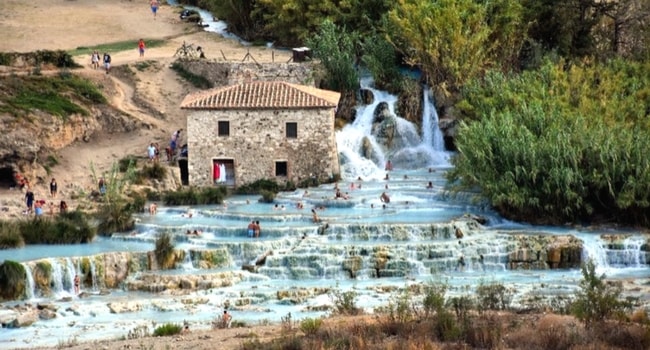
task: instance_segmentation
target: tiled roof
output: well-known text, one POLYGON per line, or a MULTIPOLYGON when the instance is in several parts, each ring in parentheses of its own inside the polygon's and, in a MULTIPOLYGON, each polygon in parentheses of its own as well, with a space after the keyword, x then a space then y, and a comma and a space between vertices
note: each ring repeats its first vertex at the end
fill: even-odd
POLYGON ((319 89, 312 87, 277 81, 258 81, 207 90, 187 95, 182 102, 180 107, 184 109, 272 109, 286 108, 291 109, 314 108, 331 108, 337 106, 341 94, 337 92, 319 89))

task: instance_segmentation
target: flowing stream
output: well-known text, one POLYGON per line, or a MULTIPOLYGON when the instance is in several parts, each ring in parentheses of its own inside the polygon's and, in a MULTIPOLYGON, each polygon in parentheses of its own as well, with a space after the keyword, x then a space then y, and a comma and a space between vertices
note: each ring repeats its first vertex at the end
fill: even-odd
MULTIPOLYGON (((72 339, 83 340, 120 338, 138 326, 148 326, 151 332, 155 324, 189 322, 192 328, 209 328, 212 320, 225 306, 230 308, 235 320, 255 324, 263 320, 278 321, 289 312, 297 319, 324 315, 332 304, 331 290, 356 291, 358 304, 370 313, 377 306, 386 305, 392 296, 391 290, 413 284, 446 283, 450 294, 471 294, 480 283, 502 283, 514 292, 513 305, 523 305, 528 298, 572 296, 581 276, 578 267, 548 269, 546 263, 553 260, 551 253, 526 244, 556 237, 571 237, 582 244, 580 260, 592 259, 608 277, 642 284, 648 282, 648 236, 633 230, 586 230, 558 227, 537 227, 504 220, 468 192, 453 197, 445 191, 445 176, 452 154, 444 150, 435 107, 429 95, 425 92, 422 130, 394 113, 395 96, 374 89, 365 82, 374 96, 373 104, 359 107, 356 120, 336 134, 344 178, 336 186, 350 198, 334 199, 334 183, 280 194, 275 201, 285 210, 275 210, 273 204, 258 203, 258 196, 234 196, 227 199, 226 205, 160 208, 157 215, 140 214, 135 232, 102 238, 86 245, 28 246, 24 248, 0 251, 0 261, 7 259, 22 262, 29 274, 25 296, 27 303, 53 303, 58 307, 57 316, 49 320, 39 320, 29 327, 0 329, 0 348, 52 345, 72 339), (163 232, 171 233, 177 250, 185 253, 175 269, 164 271, 146 270, 147 252, 153 250, 156 237, 163 232), (382 126, 375 122, 377 108, 383 108, 388 125, 395 126, 393 140, 400 147, 385 147, 380 136, 382 126), (37 261, 52 266, 50 286, 40 286, 34 275, 37 261), (261 222, 261 238, 247 238, 246 226, 253 219, 261 222), (73 279, 76 274, 83 275, 82 298, 75 296, 73 279), (394 166, 387 181, 384 166, 388 159, 395 159, 394 166), (121 275, 126 279, 113 288, 102 288, 121 275), (222 284, 205 286, 206 280, 216 276, 222 284), (166 278, 177 278, 173 289, 161 282, 166 278), (316 210, 322 222, 312 223, 311 208, 316 210), (454 229, 461 229, 466 235, 461 239, 456 239, 454 229), (149 291, 132 291, 144 281, 149 291), (385 192, 390 198, 390 203, 383 203, 379 196, 385 192), (485 218, 485 225, 478 225, 471 217, 485 218), (195 288, 176 288, 180 285, 192 285, 197 277, 195 288), (189 230, 202 232, 197 236, 185 234, 189 230), (184 215, 189 209, 195 214, 190 218, 184 215), (623 236, 614 243, 613 235, 623 236)), ((5 302, 0 317, 12 306, 23 302, 5 302)))

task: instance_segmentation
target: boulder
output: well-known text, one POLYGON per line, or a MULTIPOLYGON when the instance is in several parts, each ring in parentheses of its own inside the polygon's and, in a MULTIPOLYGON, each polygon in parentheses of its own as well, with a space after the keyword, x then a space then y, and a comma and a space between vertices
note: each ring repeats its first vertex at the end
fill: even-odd
POLYGON ((192 280, 189 278, 188 278, 185 277, 180 279, 180 285, 181 289, 186 289, 193 290, 196 288, 196 284, 194 280, 192 280))
POLYGON ((39 319, 44 320, 49 320, 55 318, 56 318, 57 314, 53 311, 48 309, 43 309, 39 311, 38 315, 39 319))
POLYGON ((19 313, 15 319, 8 327, 11 328, 21 328, 29 326, 38 321, 39 317, 38 312, 34 309, 27 310, 29 311, 19 313))
POLYGON ((0 310, 0 326, 2 327, 6 327, 14 322, 18 315, 17 311, 11 310, 0 310))
POLYGON ((36 307, 37 307, 38 310, 48 310, 56 312, 58 310, 58 306, 55 305, 51 303, 38 303, 36 307))
POLYGON ((116 314, 133 312, 142 310, 142 306, 141 304, 137 302, 132 301, 130 302, 114 302, 107 304, 108 307, 110 312, 116 314))

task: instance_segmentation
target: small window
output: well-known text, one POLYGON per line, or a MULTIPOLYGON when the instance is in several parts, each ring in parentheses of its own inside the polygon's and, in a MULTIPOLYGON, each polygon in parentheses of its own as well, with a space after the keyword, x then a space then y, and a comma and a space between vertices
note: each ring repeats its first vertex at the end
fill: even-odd
POLYGON ((285 161, 276 161, 275 164, 275 176, 282 176, 286 177, 287 175, 287 162, 285 161))
POLYGON ((229 136, 229 121, 218 121, 218 136, 229 136))
POLYGON ((286 125, 286 138, 297 138, 297 123, 295 122, 287 122, 286 125))

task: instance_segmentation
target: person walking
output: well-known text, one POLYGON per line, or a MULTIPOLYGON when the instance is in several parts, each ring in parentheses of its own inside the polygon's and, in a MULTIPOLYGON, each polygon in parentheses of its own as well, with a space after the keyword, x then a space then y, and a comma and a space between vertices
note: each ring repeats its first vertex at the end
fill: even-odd
POLYGON ((91 56, 91 64, 93 69, 98 69, 99 67, 100 58, 99 54, 97 50, 94 50, 91 56))
POLYGON ((112 61, 111 57, 108 53, 104 53, 103 57, 103 61, 106 72, 106 74, 108 74, 110 73, 111 65, 111 61, 112 61))
POLYGON ((156 19, 158 7, 159 7, 159 4, 157 0, 151 0, 150 3, 151 10, 153 14, 154 20, 156 19))
POLYGON ((145 47, 145 43, 143 39, 140 39, 138 43, 139 56, 142 58, 143 56, 144 58, 145 47))
POLYGON ((29 214, 33 211, 34 199, 34 194, 30 188, 28 188, 26 193, 25 195, 25 199, 27 208, 26 213, 29 214))
POLYGON ((56 198, 58 187, 58 186, 55 179, 53 177, 50 183, 50 190, 51 198, 56 198))

